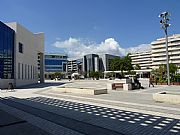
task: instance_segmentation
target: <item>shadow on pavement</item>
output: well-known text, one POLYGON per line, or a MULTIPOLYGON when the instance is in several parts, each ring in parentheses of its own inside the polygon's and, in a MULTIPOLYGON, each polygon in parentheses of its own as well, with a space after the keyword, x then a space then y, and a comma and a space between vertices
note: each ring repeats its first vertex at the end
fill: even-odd
POLYGON ((11 114, 8 113, 3 111, 0 108, 0 135, 50 135, 50 134, 37 127, 32 125, 26 121, 11 115, 11 114))
POLYGON ((10 98, 1 98, 1 102, 37 116, 47 120, 52 121, 58 124, 85 134, 108 134, 134 134, 132 135, 149 134, 157 135, 166 134, 180 134, 180 120, 171 118, 152 115, 135 112, 116 109, 98 106, 87 104, 56 99, 43 97, 37 97, 22 99, 12 97, 10 98))

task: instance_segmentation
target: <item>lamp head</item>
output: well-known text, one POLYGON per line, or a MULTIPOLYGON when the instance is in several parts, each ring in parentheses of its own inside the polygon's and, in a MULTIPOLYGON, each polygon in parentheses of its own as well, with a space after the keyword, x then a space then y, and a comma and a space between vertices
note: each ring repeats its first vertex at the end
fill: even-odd
POLYGON ((168 12, 166 11, 165 11, 166 12, 163 12, 158 16, 162 18, 167 17, 172 15, 168 12))

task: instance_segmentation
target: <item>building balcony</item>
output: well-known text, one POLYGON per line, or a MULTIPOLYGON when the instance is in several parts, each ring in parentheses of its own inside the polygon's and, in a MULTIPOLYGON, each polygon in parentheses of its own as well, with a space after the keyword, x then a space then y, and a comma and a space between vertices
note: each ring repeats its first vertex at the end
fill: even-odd
POLYGON ((151 61, 151 58, 144 58, 142 59, 132 59, 132 62, 136 62, 147 61, 151 61))

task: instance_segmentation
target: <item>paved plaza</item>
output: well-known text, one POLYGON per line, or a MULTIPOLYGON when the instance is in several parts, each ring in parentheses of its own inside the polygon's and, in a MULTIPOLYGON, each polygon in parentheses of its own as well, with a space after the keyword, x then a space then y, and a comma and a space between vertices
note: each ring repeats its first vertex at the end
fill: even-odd
POLYGON ((66 134, 79 135, 83 134, 94 135, 94 134, 101 135, 107 134, 116 135, 120 135, 127 134, 125 135, 154 134, 169 134, 176 135, 180 134, 180 105, 175 104, 161 103, 153 101, 152 94, 161 91, 180 92, 180 86, 156 86, 153 88, 129 91, 108 91, 108 94, 96 95, 88 95, 67 93, 63 93, 55 89, 50 88, 65 87, 97 89, 106 88, 107 80, 87 80, 73 81, 63 80, 61 81, 49 81, 45 84, 30 86, 27 88, 16 89, 15 92, 11 92, 1 91, 0 96, 0 114, 5 118, 0 120, 0 134, 12 134, 4 131, 12 128, 19 134, 51 134, 55 135, 66 134), (26 130, 27 127, 30 130, 26 130))

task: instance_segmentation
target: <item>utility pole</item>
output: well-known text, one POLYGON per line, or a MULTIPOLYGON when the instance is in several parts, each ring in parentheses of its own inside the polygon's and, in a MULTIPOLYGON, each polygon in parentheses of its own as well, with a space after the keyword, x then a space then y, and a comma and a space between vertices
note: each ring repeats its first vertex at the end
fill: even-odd
POLYGON ((168 47, 168 39, 167 28, 171 25, 167 23, 169 22, 168 21, 171 19, 167 18, 171 15, 169 14, 171 13, 165 12, 162 13, 158 16, 163 19, 159 21, 161 22, 159 23, 163 26, 161 26, 163 30, 164 28, 166 43, 166 60, 167 68, 167 72, 168 86, 170 86, 170 79, 169 66, 169 62, 168 47))

